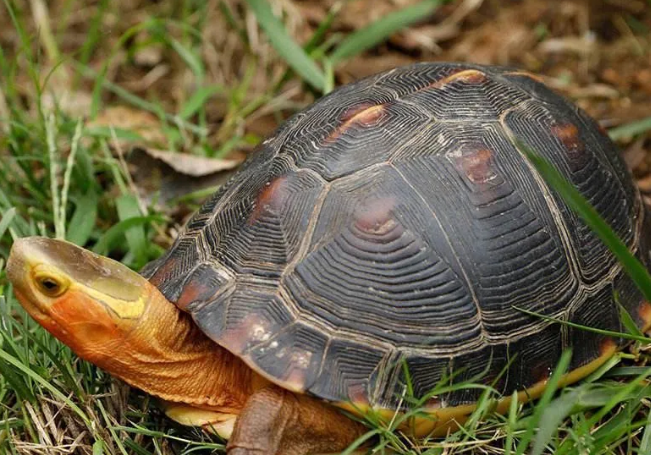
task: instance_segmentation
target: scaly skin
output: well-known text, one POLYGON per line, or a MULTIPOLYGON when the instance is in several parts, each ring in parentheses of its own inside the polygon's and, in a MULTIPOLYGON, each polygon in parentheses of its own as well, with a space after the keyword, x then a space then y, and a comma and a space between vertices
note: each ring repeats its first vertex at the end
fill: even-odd
POLYGON ((45 238, 34 237, 16 240, 7 263, 7 272, 17 297, 28 313, 46 329, 80 356, 133 386, 164 400, 168 416, 184 424, 201 425, 228 439, 233 433, 229 451, 236 455, 303 455, 319 451, 339 451, 345 448, 364 432, 364 428, 337 413, 332 407, 313 398, 298 396, 271 385, 251 370, 238 358, 206 337, 186 313, 181 312, 145 279, 118 262, 97 255, 69 243, 45 238), (241 414, 248 418, 236 419, 241 414))

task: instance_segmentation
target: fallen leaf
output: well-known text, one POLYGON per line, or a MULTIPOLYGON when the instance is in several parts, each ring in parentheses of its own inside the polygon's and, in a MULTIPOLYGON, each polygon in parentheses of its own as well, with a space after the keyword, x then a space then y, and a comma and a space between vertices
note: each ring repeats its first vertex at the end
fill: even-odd
POLYGON ((160 207, 164 209, 167 202, 194 192, 221 185, 229 178, 243 160, 239 158, 233 159, 217 159, 181 153, 138 147, 134 147, 126 159, 135 184, 141 198, 150 204, 154 199, 160 207))

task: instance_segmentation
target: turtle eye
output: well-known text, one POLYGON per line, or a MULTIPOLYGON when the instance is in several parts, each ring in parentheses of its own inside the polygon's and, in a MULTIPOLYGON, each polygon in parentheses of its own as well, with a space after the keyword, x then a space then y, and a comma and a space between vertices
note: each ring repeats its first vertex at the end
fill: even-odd
POLYGON ((55 277, 48 275, 42 275, 40 276, 36 276, 35 280, 39 290, 45 295, 49 297, 56 297, 64 293, 67 288, 67 284, 61 280, 55 277))

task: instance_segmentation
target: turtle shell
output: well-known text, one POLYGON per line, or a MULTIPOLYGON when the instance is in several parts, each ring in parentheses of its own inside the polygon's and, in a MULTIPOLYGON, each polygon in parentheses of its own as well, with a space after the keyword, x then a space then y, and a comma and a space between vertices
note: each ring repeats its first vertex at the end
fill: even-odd
MULTIPOLYGON (((580 191, 646 265, 649 261, 649 227, 642 200, 618 151, 595 121, 532 75, 513 69, 462 64, 423 63, 388 71, 339 88, 287 121, 257 149, 241 170, 196 213, 170 250, 144 272, 169 300, 192 315, 200 328, 212 339, 242 358, 250 367, 285 388, 337 402, 351 402, 396 410, 408 383, 415 396, 423 396, 441 382, 480 378, 505 394, 533 387, 550 376, 564 348, 573 347, 571 369, 585 375, 585 366, 612 353, 623 341, 538 317, 528 312, 606 330, 623 331, 617 299, 641 328, 651 322, 651 309, 608 249, 542 178, 515 145, 520 139, 549 161, 580 191)), ((476 389, 442 393, 430 404, 435 407, 458 406, 477 400, 476 389)))

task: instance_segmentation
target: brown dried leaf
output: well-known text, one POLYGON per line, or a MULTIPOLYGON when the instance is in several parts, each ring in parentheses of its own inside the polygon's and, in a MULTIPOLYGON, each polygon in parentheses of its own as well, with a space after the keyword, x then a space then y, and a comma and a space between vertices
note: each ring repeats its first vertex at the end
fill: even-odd
POLYGON ((158 193, 158 203, 163 204, 172 199, 197 191, 211 187, 220 185, 226 181, 241 162, 241 159, 217 159, 159 150, 136 147, 130 153, 127 160, 134 181, 142 199, 151 202, 154 196, 158 193))

